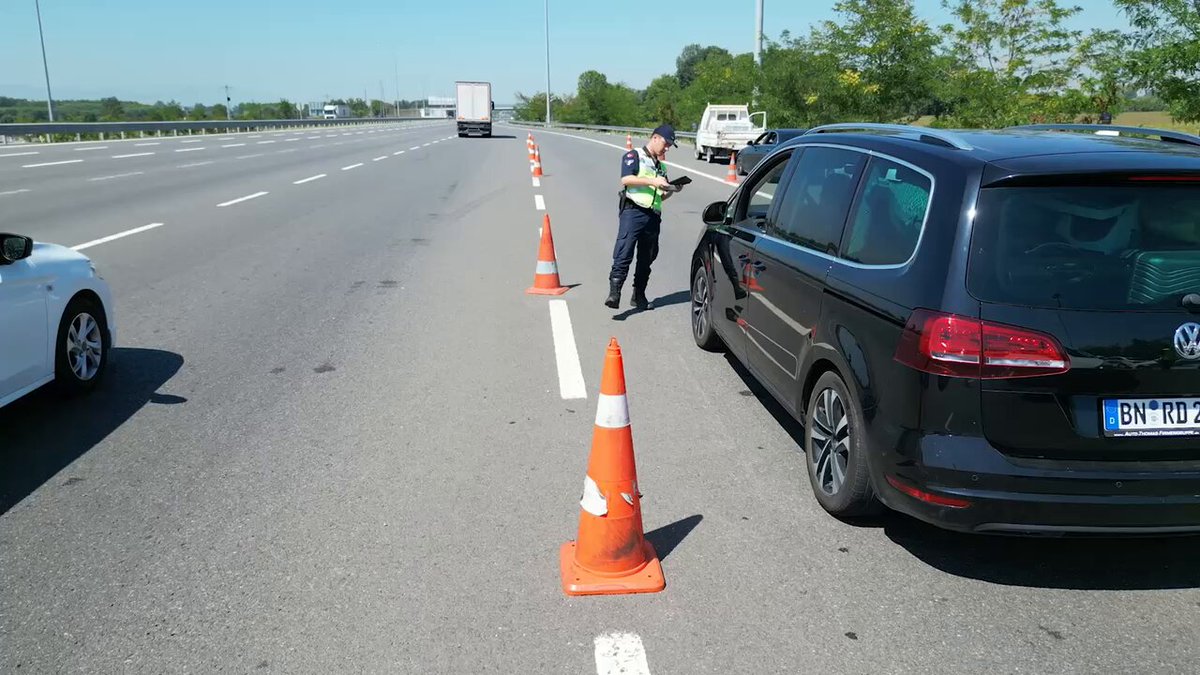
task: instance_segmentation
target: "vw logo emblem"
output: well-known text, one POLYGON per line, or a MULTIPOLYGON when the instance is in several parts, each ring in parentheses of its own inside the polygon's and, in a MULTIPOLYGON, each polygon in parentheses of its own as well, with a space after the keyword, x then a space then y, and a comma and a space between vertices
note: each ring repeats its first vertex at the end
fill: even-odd
POLYGON ((1188 323, 1179 327, 1176 331, 1174 337, 1174 348, 1180 356, 1187 360, 1196 360, 1200 359, 1200 324, 1196 323, 1188 323))

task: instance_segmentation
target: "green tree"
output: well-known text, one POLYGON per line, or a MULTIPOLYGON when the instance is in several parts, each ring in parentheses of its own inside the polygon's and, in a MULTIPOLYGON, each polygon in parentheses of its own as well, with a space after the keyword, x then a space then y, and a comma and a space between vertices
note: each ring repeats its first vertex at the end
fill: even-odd
POLYGON ((100 116, 102 121, 112 122, 125 120, 125 112, 123 104, 115 97, 110 97, 102 99, 100 116))
POLYGON ((676 77, 681 87, 686 88, 694 81, 696 74, 696 67, 702 62, 713 56, 719 55, 727 57, 733 56, 726 49, 715 46, 702 46, 698 44, 689 44, 683 48, 680 55, 676 61, 676 77))
POLYGON ((659 77, 652 81, 645 91, 643 97, 643 123, 653 126, 664 123, 670 124, 676 127, 680 127, 682 121, 679 114, 680 99, 682 95, 682 88, 678 79, 675 75, 666 74, 659 77))
POLYGON ((219 103, 211 107, 211 119, 225 120, 228 116, 228 110, 225 105, 219 103))
POLYGON ((1065 21, 1082 10, 1078 7, 1061 7, 1055 0, 944 0, 942 4, 952 12, 961 25, 944 27, 957 64, 943 81, 943 96, 953 107, 949 122, 968 127, 994 127, 1042 119, 1070 119, 1078 110, 1070 109, 1079 102, 1078 96, 1061 96, 1073 76, 1068 61, 1073 48, 1080 40, 1082 33, 1065 28, 1065 21))
POLYGON ((359 98, 350 98, 346 104, 350 109, 351 115, 354 117, 367 117, 370 113, 370 107, 366 100, 359 98))
POLYGON ((932 103, 939 73, 936 51, 942 40, 925 21, 918 18, 912 0, 842 0, 833 6, 841 21, 827 21, 813 34, 813 43, 821 50, 832 54, 839 63, 844 87, 850 87, 862 108, 861 117, 878 121, 910 121, 920 116, 932 103))
POLYGON ((1090 111, 1117 114, 1125 107, 1130 98, 1130 86, 1135 80, 1129 55, 1129 37, 1119 31, 1095 30, 1080 43, 1073 64, 1076 71, 1083 73, 1081 80, 1082 94, 1088 98, 1090 111))
POLYGON ((281 99, 276 106, 277 113, 280 119, 297 119, 299 116, 299 112, 297 107, 287 99, 281 99))
POLYGON ((609 84, 605 75, 595 70, 587 70, 579 76, 574 106, 566 113, 568 117, 563 120, 580 124, 601 124, 606 123, 610 114, 609 108, 610 104, 609 84))
POLYGON ((694 124, 699 121, 705 107, 710 103, 716 104, 749 103, 754 95, 755 86, 759 79, 759 74, 750 53, 731 56, 726 53, 714 53, 695 66, 695 78, 685 90, 681 100, 680 116, 687 123, 694 124))
POLYGON ((196 103, 191 110, 189 117, 193 120, 205 120, 208 116, 207 108, 201 103, 196 103))
POLYGON ((1134 29, 1132 41, 1136 48, 1132 55, 1131 69, 1137 77, 1168 105, 1173 116, 1180 121, 1200 121, 1200 42, 1200 4, 1192 0, 1115 0, 1116 6, 1127 14, 1134 29))

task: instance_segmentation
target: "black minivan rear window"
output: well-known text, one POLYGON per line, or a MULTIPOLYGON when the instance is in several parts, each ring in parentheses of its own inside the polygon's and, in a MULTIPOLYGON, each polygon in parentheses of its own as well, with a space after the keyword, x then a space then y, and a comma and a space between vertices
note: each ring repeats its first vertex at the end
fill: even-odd
POLYGON ((1200 183, 1180 185, 1125 184, 1098 186, 999 187, 982 189, 976 210, 968 272, 968 290, 982 301, 1053 308, 1107 310, 1140 310, 1178 307, 1183 294, 1200 292, 1200 183))

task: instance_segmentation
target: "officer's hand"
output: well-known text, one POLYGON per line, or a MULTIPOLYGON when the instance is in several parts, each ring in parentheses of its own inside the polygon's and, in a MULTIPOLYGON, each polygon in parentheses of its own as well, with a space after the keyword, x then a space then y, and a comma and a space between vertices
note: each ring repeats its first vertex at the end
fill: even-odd
POLYGON ((667 190, 669 191, 675 187, 666 179, 660 176, 654 178, 653 187, 660 189, 667 190))

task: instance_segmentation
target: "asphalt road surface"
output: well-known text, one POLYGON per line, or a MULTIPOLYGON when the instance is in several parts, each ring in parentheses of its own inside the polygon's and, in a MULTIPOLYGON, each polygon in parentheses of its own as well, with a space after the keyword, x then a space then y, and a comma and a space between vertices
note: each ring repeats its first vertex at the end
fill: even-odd
POLYGON ((648 290, 656 309, 611 311, 602 305, 616 224, 617 180, 623 137, 536 131, 546 176, 532 185, 522 129, 501 126, 493 139, 458 139, 449 123, 328 131, 0 148, 0 228, 86 249, 115 289, 119 343, 111 380, 92 397, 64 402, 41 392, 0 411, 0 672, 247 672, 592 673, 622 666, 630 673, 1190 673, 1200 661, 1200 546, 1196 539, 1108 541, 1019 540, 952 535, 896 515, 850 524, 825 516, 810 494, 794 423, 729 359, 693 348, 688 321, 688 261, 705 204, 728 196, 724 164, 702 164, 682 146, 669 157, 696 181, 667 204, 661 252, 648 290), (668 588, 655 595, 566 598, 558 585, 558 548, 574 536, 605 346, 611 335, 622 341, 647 534, 661 554, 668 588), (530 296, 542 213, 552 219, 570 326, 552 329, 550 299, 530 296))

